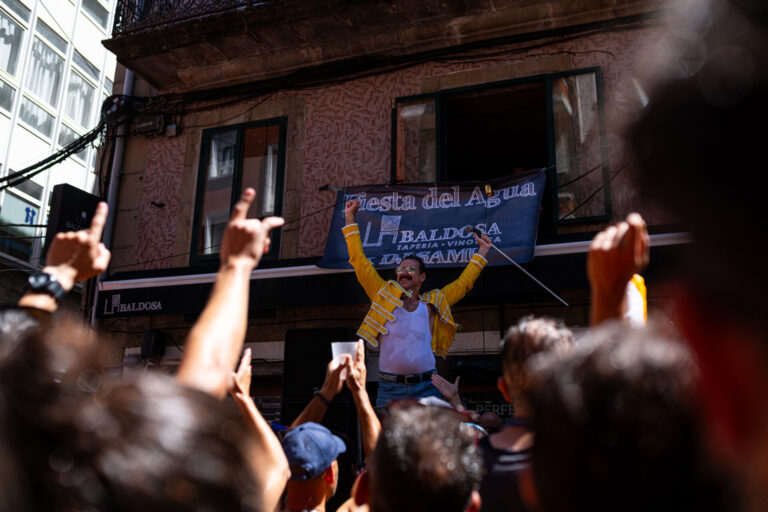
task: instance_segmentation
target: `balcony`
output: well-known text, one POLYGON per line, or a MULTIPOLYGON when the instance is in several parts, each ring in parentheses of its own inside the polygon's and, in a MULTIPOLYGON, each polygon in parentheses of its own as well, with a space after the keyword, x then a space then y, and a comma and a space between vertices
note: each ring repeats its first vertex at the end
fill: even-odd
POLYGON ((139 31, 151 29, 160 29, 169 25, 216 14, 231 10, 243 9, 269 3, 262 0, 124 0, 118 0, 113 29, 113 37, 123 36, 139 31))
POLYGON ((161 92, 178 92, 290 78, 292 85, 323 72, 339 76, 352 72, 432 58, 450 52, 562 33, 576 27, 596 26, 607 21, 645 15, 665 8, 669 0, 348 0, 118 0, 113 35, 103 43, 122 64, 134 71, 161 92))

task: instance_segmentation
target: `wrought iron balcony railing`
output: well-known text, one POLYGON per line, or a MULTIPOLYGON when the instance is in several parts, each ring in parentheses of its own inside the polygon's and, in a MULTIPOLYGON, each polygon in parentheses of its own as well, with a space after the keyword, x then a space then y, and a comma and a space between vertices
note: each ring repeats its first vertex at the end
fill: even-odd
POLYGON ((275 0, 121 0, 117 0, 116 10, 112 36, 115 37, 146 29, 157 28, 179 22, 235 9, 240 9, 270 3, 275 0))

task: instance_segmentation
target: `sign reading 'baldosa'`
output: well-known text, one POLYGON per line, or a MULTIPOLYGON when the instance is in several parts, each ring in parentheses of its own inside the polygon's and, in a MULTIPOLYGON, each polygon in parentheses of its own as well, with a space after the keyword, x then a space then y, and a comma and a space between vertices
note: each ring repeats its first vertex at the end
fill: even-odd
MULTIPOLYGON (((365 186, 351 187, 338 194, 324 255, 318 266, 330 268, 349 268, 347 249, 341 229, 345 224, 344 205, 347 200, 356 199, 361 202, 357 217, 365 253, 376 267, 395 267, 406 255, 415 254, 423 258, 429 267, 460 267, 467 264, 478 246, 471 232, 464 230, 469 225, 489 235, 496 246, 520 263, 531 261, 535 245, 539 213, 545 181, 545 172, 540 170, 490 182, 490 196, 484 183, 448 183, 437 186, 427 185, 365 186)), ((491 250, 488 259, 490 265, 510 264, 500 255, 491 250)))

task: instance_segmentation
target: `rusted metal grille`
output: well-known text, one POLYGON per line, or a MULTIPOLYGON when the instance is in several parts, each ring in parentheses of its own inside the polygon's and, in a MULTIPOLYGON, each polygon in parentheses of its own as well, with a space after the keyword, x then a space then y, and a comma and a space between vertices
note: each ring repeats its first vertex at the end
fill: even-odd
POLYGON ((235 9, 240 9, 270 3, 274 1, 240 0, 117 0, 116 12, 112 35, 115 37, 147 29, 156 28, 175 23, 235 9))

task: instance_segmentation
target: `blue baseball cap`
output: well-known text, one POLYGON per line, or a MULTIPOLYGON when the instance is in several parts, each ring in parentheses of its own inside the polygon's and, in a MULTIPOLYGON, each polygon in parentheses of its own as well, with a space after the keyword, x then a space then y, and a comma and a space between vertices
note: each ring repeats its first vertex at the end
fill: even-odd
POLYGON ((309 421, 294 428, 286 434, 282 442, 282 446, 289 464, 292 468, 291 480, 310 480, 322 474, 340 454, 346 451, 346 447, 342 439, 331 433, 325 426, 309 421), (304 471, 294 471, 294 467, 300 468, 304 471))

